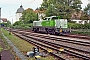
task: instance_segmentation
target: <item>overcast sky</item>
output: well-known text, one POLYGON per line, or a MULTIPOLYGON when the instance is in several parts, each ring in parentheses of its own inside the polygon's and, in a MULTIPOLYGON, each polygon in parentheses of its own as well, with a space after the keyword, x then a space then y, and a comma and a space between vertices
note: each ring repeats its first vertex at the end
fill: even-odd
MULTIPOLYGON (((17 10, 20 6, 22 4, 24 9, 31 8, 35 10, 38 6, 39 7, 43 0, 0 0, 1 14, 2 19, 3 18, 7 18, 8 20, 12 21, 12 18, 14 21, 15 17, 15 14, 17 10)), ((88 0, 81 0, 83 4, 82 6, 83 8, 88 4, 88 0)))

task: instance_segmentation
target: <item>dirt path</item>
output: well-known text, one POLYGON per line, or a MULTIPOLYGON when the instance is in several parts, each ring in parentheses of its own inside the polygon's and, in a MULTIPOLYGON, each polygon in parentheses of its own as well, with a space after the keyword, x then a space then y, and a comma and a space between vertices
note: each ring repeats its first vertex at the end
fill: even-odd
POLYGON ((14 58, 9 50, 4 50, 2 53, 2 55, 1 60, 14 60, 14 58))
POLYGON ((0 39, 0 45, 2 46, 3 50, 1 53, 2 57, 1 56, 1 60, 15 60, 15 59, 11 52, 9 51, 11 50, 7 50, 6 47, 5 43, 1 40, 3 39, 0 39))
POLYGON ((2 32, 3 37, 6 39, 7 43, 11 46, 13 51, 15 52, 16 56, 20 58, 22 60, 27 60, 27 57, 24 55, 22 53, 18 48, 14 46, 14 45, 2 32))

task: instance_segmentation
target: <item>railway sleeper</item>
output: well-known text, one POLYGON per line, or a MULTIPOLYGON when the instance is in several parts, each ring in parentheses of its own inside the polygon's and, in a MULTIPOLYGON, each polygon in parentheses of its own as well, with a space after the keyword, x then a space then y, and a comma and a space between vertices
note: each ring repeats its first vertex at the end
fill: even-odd
POLYGON ((80 57, 80 56, 79 55, 79 57, 80 57))

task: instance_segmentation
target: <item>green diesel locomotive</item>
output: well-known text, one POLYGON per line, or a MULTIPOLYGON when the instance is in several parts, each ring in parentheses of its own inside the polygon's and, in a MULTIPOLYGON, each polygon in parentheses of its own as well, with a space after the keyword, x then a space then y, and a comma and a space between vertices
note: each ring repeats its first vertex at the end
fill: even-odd
POLYGON ((46 17, 44 20, 40 21, 34 21, 33 24, 33 31, 36 32, 40 32, 50 34, 60 34, 69 33, 70 31, 68 28, 67 23, 67 19, 59 19, 61 18, 54 16, 50 16, 52 17, 46 17))

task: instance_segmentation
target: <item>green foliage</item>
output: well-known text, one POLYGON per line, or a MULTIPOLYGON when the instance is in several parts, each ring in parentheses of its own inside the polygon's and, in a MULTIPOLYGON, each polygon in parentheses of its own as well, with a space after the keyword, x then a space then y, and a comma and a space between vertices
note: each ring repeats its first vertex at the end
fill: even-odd
POLYGON ((90 4, 88 4, 85 8, 84 10, 85 12, 89 10, 90 8, 90 4))
POLYGON ((82 25, 84 24, 71 23, 68 23, 68 25, 69 29, 71 27, 73 29, 90 29, 90 24, 89 23, 87 24, 82 25))
POLYGON ((17 21, 12 25, 14 26, 23 24, 23 22, 21 21, 17 21))
POLYGON ((81 4, 82 4, 81 0, 43 0, 43 3, 41 5, 40 10, 47 10, 45 12, 46 16, 52 16, 52 15, 56 16, 54 15, 58 16, 62 16, 62 18, 70 18, 71 15, 69 14, 71 14, 73 10, 77 10, 77 11, 81 9, 81 4))
POLYGON ((85 8, 84 10, 85 14, 87 20, 90 20, 90 12, 88 12, 90 9, 90 2, 85 8))
POLYGON ((30 29, 30 27, 34 24, 31 23, 29 24, 18 24, 20 25, 17 24, 11 27, 13 28, 17 28, 26 29, 30 29))
POLYGON ((20 21, 18 21, 13 24, 13 28, 26 28, 24 29, 29 28, 32 26, 33 21, 37 20, 37 14, 33 11, 34 10, 29 8, 27 9, 22 13, 22 18, 21 16, 20 21))
POLYGON ((85 23, 84 28, 89 29, 90 29, 90 23, 87 24, 86 25, 85 23))
POLYGON ((50 16, 57 15, 57 11, 53 8, 55 7, 49 6, 47 10, 45 12, 46 16, 50 16))
POLYGON ((90 32, 84 32, 76 31, 72 31, 71 34, 81 34, 90 36, 90 32))
POLYGON ((71 29, 75 29, 75 31, 72 31, 71 34, 78 34, 89 35, 90 37, 90 29, 89 31, 90 27, 90 24, 83 24, 85 25, 81 24, 72 23, 68 23, 68 25, 69 29, 71 26, 71 29))
POLYGON ((11 26, 11 22, 9 21, 5 22, 7 23, 0 23, 4 25, 4 27, 10 27, 11 26))
POLYGON ((37 20, 37 14, 33 11, 34 10, 29 8, 25 10, 22 14, 22 18, 19 20, 23 21, 24 24, 31 23, 36 20, 37 20))
MULTIPOLYGON (((13 34, 9 35, 8 33, 9 32, 3 29, 2 31, 7 38, 9 38, 12 43, 24 54, 26 53, 24 52, 32 51, 32 48, 34 47, 36 46, 34 46, 28 42, 26 42, 26 41, 15 36, 13 34)), ((41 60, 55 60, 52 56, 48 56, 46 57, 41 57, 41 60)), ((33 58, 26 58, 29 60, 36 60, 34 56, 33 58)), ((41 50, 40 49, 40 51, 41 51, 41 50)))
POLYGON ((73 29, 78 29, 80 24, 72 23, 68 23, 68 27, 70 28, 71 27, 73 29))
POLYGON ((88 5, 84 8, 84 11, 81 16, 80 19, 83 20, 90 20, 90 15, 89 17, 90 13, 87 11, 90 10, 90 4, 86 4, 88 5))

